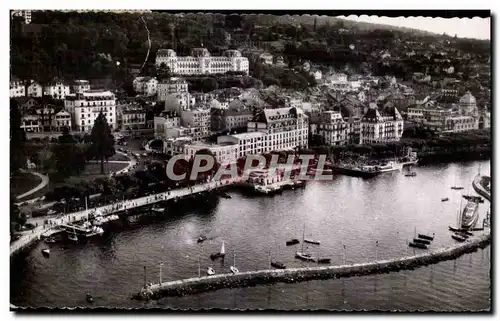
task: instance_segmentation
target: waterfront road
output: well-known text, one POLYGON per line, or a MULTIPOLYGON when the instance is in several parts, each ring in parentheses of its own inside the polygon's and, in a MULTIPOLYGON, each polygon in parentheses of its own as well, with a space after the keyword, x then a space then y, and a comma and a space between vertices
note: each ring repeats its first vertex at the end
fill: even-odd
POLYGON ((238 178, 236 179, 229 179, 222 181, 212 181, 190 187, 182 188, 130 200, 126 200, 119 202, 68 214, 63 215, 56 218, 48 219, 49 224, 44 224, 46 217, 29 218, 28 222, 36 226, 36 228, 25 233, 17 240, 11 243, 10 248, 10 256, 27 246, 36 240, 41 238, 42 234, 55 227, 61 224, 67 224, 86 219, 92 213, 101 213, 105 216, 116 212, 153 204, 158 202, 186 196, 214 189, 234 183, 238 178))

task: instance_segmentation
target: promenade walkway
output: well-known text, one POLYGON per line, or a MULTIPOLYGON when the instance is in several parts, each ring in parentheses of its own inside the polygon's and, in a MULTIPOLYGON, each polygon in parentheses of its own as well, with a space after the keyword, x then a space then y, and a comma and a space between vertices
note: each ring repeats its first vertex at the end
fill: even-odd
POLYGON ((212 181, 190 187, 182 188, 130 200, 126 200, 115 203, 68 214, 55 218, 49 219, 49 224, 43 225, 42 222, 48 219, 46 217, 33 219, 29 219, 28 222, 39 226, 34 229, 25 233, 21 238, 10 244, 10 255, 16 253, 40 238, 42 234, 55 227, 62 224, 68 224, 85 219, 92 213, 101 213, 107 215, 117 212, 154 204, 159 202, 191 195, 229 185, 233 184, 236 179, 229 179, 221 182, 217 181, 212 181))

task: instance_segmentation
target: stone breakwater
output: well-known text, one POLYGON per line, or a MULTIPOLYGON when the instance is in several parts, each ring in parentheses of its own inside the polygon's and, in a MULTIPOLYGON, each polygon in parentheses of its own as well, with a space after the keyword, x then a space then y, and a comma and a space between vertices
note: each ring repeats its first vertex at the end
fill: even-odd
POLYGON ((403 270, 411 270, 418 267, 425 266, 447 260, 453 260, 467 253, 471 253, 490 245, 491 237, 489 233, 477 237, 467 242, 436 250, 416 255, 372 262, 337 266, 322 266, 303 268, 295 268, 279 270, 266 270, 243 272, 235 274, 224 274, 179 280, 150 285, 140 290, 137 294, 133 295, 131 299, 143 300, 156 299, 169 296, 181 296, 219 290, 219 289, 230 288, 248 287, 273 283, 294 283, 312 280, 319 280, 387 273, 403 270))
POLYGON ((491 202, 491 194, 489 190, 487 188, 488 185, 491 185, 491 179, 489 176, 485 176, 477 175, 474 179, 472 183, 474 189, 477 193, 485 198, 489 201, 491 202))

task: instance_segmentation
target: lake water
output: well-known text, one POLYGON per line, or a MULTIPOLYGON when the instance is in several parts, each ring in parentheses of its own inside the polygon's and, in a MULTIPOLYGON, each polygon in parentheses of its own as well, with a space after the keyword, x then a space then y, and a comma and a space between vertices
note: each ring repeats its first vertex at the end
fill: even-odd
MULTIPOLYGON (((465 205, 462 194, 474 194, 471 184, 480 167, 482 174, 490 175, 490 160, 416 167, 417 177, 406 177, 401 173, 386 174, 371 180, 338 175, 330 182, 309 182, 305 189, 289 190, 273 197, 250 196, 238 191, 229 191, 231 199, 216 198, 208 202, 198 199, 187 207, 170 208, 165 218, 146 223, 140 222, 126 224, 84 244, 64 246, 60 244, 47 245, 42 243, 11 261, 11 303, 20 306, 45 307, 87 306, 84 293, 91 292, 94 298, 93 306, 124 307, 288 309, 385 310, 490 310, 490 247, 454 260, 410 271, 337 280, 313 281, 296 284, 277 284, 237 289, 230 289, 182 297, 171 297, 149 302, 137 302, 129 298, 145 284, 143 266, 147 266, 147 282, 159 282, 159 263, 164 262, 162 276, 164 281, 198 276, 198 262, 203 273, 209 265, 219 272, 228 272, 235 253, 236 266, 242 271, 268 268, 270 256, 290 267, 308 266, 306 262, 296 260, 293 253, 303 245, 285 246, 285 240, 304 237, 320 240, 322 245, 308 245, 306 250, 318 256, 330 257, 333 264, 341 264, 344 244, 346 263, 353 263, 400 256, 414 252, 406 244, 416 233, 436 234, 431 249, 454 244, 447 226, 456 224, 460 207, 465 205), (210 261, 209 254, 219 251, 224 240, 226 251, 225 263, 210 261), (43 257, 40 250, 50 246, 50 258, 43 257), (203 233, 209 239, 198 245, 197 239, 203 233), (449 189, 455 185, 464 186, 463 192, 449 189), (443 197, 449 197, 449 202, 440 202, 443 197)), ((479 209, 481 223, 490 205, 487 200, 479 209)))

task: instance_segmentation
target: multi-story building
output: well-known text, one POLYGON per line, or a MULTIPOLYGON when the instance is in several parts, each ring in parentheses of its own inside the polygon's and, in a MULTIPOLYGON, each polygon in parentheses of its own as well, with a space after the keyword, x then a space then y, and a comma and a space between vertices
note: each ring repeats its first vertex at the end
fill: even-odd
POLYGON ((183 57, 178 57, 173 49, 159 49, 156 56, 156 66, 160 66, 161 64, 165 64, 173 74, 186 75, 193 75, 214 74, 225 73, 229 71, 240 72, 245 72, 247 75, 249 71, 249 66, 248 59, 242 56, 240 52, 236 50, 227 50, 223 56, 211 56, 209 52, 206 48, 194 48, 191 53, 191 56, 183 57))
POLYGON ((181 126, 181 120, 179 115, 175 112, 171 111, 166 111, 168 112, 164 112, 159 116, 154 118, 154 127, 155 137, 160 138, 158 139, 166 138, 167 134, 166 129, 177 128, 181 126))
POLYGON ((121 105, 117 107, 117 128, 123 131, 140 130, 146 128, 146 112, 142 106, 136 105, 121 105))
POLYGON ((227 143, 213 144, 203 144, 205 143, 188 144, 184 146, 185 149, 184 153, 186 161, 193 158, 197 151, 203 150, 207 150, 211 151, 214 155, 216 160, 219 164, 224 165, 236 163, 237 157, 238 145, 231 142, 225 142, 227 143))
POLYGON ((299 147, 307 148, 308 144, 308 137, 309 123, 307 115, 299 108, 288 108, 264 109, 256 113, 255 117, 248 124, 247 128, 248 132, 253 132, 257 131, 267 133, 264 144, 265 151, 282 150, 293 149, 299 147))
POLYGON ((40 132, 42 131, 42 127, 39 118, 39 116, 35 114, 28 114, 23 116, 21 120, 21 124, 20 128, 24 130, 26 132, 40 132))
POLYGON ((65 109, 72 114, 72 123, 77 131, 86 132, 91 131, 95 120, 102 111, 112 131, 116 128, 116 121, 117 117, 116 112, 116 99, 114 94, 109 91, 92 90, 79 94, 70 94, 66 96, 65 103, 65 109))
POLYGON ((251 110, 242 108, 243 109, 221 109, 211 108, 211 129, 216 132, 234 129, 237 128, 246 128, 249 121, 251 121, 253 117, 253 113, 251 110))
POLYGON ((52 131, 53 129, 54 120, 56 112, 56 106, 47 105, 40 108, 37 108, 33 110, 38 116, 39 118, 39 123, 42 131, 52 131))
POLYGON ((10 96, 11 98, 18 97, 22 97, 26 96, 25 91, 25 86, 23 82, 16 77, 12 76, 10 82, 10 96))
POLYGON ((70 86, 65 83, 62 79, 61 79, 56 78, 54 79, 44 86, 43 92, 44 96, 49 96, 57 100, 64 100, 66 96, 70 94, 70 86))
POLYGON ((459 103, 460 110, 463 115, 468 115, 473 114, 477 112, 477 106, 475 97, 469 92, 471 91, 468 91, 460 98, 459 103))
POLYGON ((382 109, 370 107, 361 120, 360 133, 360 144, 373 144, 399 141, 403 132, 403 119, 396 107, 382 109))
POLYGON ((230 135, 220 136, 216 139, 218 144, 227 144, 231 143, 235 145, 237 149, 236 152, 236 157, 239 158, 243 157, 247 155, 256 154, 262 154, 268 152, 268 145, 267 134, 263 132, 249 132, 247 133, 236 134, 230 135), (267 145, 264 148, 264 143, 267 145))
POLYGON ((23 18, 25 23, 28 24, 30 24, 32 19, 31 16, 31 10, 12 10, 11 14, 13 15, 11 16, 15 16, 23 18))
POLYGON ((158 86, 158 82, 156 78, 154 77, 136 77, 133 82, 133 87, 135 92, 147 96, 153 96, 157 94, 158 86))
POLYGON ((193 138, 189 137, 185 136, 186 137, 169 138, 164 140, 163 143, 163 153, 169 156, 172 156, 185 153, 185 148, 184 148, 187 144, 191 144, 193 138))
POLYGON ((42 97, 43 93, 43 86, 38 82, 34 80, 30 80, 29 83, 26 88, 27 88, 27 96, 32 97, 42 97))
POLYGON ((317 129, 317 134, 324 138, 325 144, 330 145, 342 145, 346 144, 349 140, 349 131, 350 127, 348 123, 344 121, 340 112, 330 111, 325 111, 321 116, 317 129))
POLYGON ((210 116, 210 110, 206 109, 195 109, 193 110, 183 110, 181 113, 181 122, 182 126, 194 128, 195 129, 193 139, 196 141, 200 140, 209 136, 211 132, 210 129, 211 125, 210 116))
POLYGON ((445 120, 445 132, 460 132, 478 129, 479 125, 478 118, 474 116, 470 115, 455 115, 457 116, 447 117, 445 120))
POLYGON ((53 130, 61 132, 62 131, 66 128, 69 130, 72 128, 71 118, 71 114, 64 110, 60 111, 54 115, 52 125, 53 130))
POLYGON ((308 133, 309 129, 308 118, 301 109, 295 108, 280 108, 276 109, 264 109, 258 112, 247 126, 248 132, 246 133, 222 136, 218 137, 218 143, 233 143, 238 145, 238 158, 254 153, 259 154, 280 150, 290 150, 299 147, 307 148, 308 144, 308 133))
POLYGON ((72 87, 73 93, 82 93, 86 92, 90 90, 90 82, 87 80, 75 80, 74 82, 73 80, 72 87))
POLYGON ((166 138, 172 138, 189 137, 193 140, 194 135, 195 137, 195 128, 193 127, 185 127, 179 126, 181 127, 166 128, 165 130, 166 134, 166 138))

